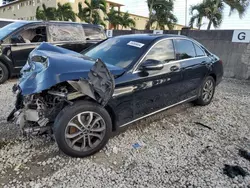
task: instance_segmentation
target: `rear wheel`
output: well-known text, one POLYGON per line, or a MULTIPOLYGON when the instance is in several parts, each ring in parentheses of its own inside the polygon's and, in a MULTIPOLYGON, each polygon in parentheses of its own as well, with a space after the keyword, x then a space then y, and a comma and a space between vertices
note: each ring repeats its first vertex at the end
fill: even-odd
POLYGON ((87 101, 79 101, 74 104, 70 106, 65 107, 59 114, 56 119, 53 127, 56 141, 60 149, 66 154, 73 157, 85 157, 93 154, 97 152, 105 146, 109 139, 111 134, 112 121, 107 111, 103 107, 96 103, 87 101))
POLYGON ((4 64, 0 62, 0 84, 4 83, 8 78, 9 72, 7 68, 4 64))
POLYGON ((210 104, 213 98, 215 90, 215 81, 213 77, 212 76, 208 76, 204 81, 200 89, 199 94, 199 98, 194 102, 197 104, 203 106, 210 104))

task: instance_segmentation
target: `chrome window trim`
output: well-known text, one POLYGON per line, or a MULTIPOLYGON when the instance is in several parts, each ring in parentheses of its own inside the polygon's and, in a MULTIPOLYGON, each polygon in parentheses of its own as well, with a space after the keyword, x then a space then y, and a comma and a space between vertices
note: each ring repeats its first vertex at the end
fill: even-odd
POLYGON ((194 97, 191 97, 187 99, 181 101, 172 105, 165 107, 159 110, 158 110, 146 115, 131 121, 120 126, 119 126, 120 128, 128 125, 135 122, 150 116, 156 114, 160 112, 168 109, 181 104, 195 99, 198 97, 196 96, 192 96, 194 97))
MULTIPOLYGON (((151 46, 148 50, 142 57, 134 66, 132 70, 132 74, 140 72, 138 69, 139 66, 143 61, 148 54, 152 49, 156 45, 161 42, 167 40, 175 40, 177 39, 184 40, 188 40, 192 42, 200 47, 200 44, 197 42, 191 39, 183 37, 173 37, 169 38, 165 38, 158 41, 151 46)), ((180 62, 188 60, 197 59, 207 57, 207 56, 204 50, 201 48, 205 55, 203 56, 196 57, 187 59, 177 60, 172 61, 167 63, 164 63, 164 65, 167 64, 180 62)), ((173 42, 174 50, 176 50, 174 45, 174 41, 173 42)))
MULTIPOLYGON (((200 59, 205 57, 207 56, 198 56, 200 57, 189 58, 189 59, 175 60, 162 64, 164 65, 168 65, 176 63, 180 63, 188 60, 200 59)), ((138 69, 134 71, 133 70, 132 74, 142 72, 138 69)))

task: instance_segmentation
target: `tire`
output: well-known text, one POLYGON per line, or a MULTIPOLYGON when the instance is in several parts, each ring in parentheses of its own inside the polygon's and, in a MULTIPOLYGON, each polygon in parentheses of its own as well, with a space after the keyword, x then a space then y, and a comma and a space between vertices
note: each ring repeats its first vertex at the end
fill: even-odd
POLYGON ((60 150, 66 154, 72 157, 84 157, 89 156, 99 151, 105 146, 109 139, 111 135, 112 126, 112 122, 110 116, 106 110, 100 105, 96 103, 88 101, 77 101, 72 105, 66 106, 58 115, 54 122, 53 129, 56 141, 60 150), (73 144, 79 137, 80 139, 73 144), (92 113, 92 119, 90 122, 91 116, 92 113), (75 125, 79 126, 77 129, 75 125), (80 121, 78 120, 80 116, 80 121), (89 125, 89 127, 86 126, 89 125))
POLYGON ((203 106, 210 104, 213 98, 215 92, 215 88, 216 86, 214 78, 211 76, 207 76, 209 77, 206 77, 202 84, 202 85, 199 90, 199 96, 197 100, 193 102, 198 105, 203 106), (208 97, 205 97, 206 96, 208 97))
POLYGON ((4 83, 8 78, 9 76, 9 72, 7 68, 4 64, 0 62, 0 84, 4 83))

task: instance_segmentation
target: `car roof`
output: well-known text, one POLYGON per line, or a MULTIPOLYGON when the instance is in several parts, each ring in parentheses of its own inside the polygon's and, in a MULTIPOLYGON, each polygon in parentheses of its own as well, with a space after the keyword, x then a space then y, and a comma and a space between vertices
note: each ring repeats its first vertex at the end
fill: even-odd
POLYGON ((128 35, 123 35, 115 37, 116 38, 125 38, 137 40, 137 39, 140 40, 151 41, 158 40, 166 38, 189 38, 187 37, 182 35, 168 34, 130 34, 128 35))
POLYGON ((0 21, 13 22, 20 22, 28 24, 33 23, 57 23, 72 24, 80 24, 85 26, 94 27, 100 27, 99 25, 86 23, 77 22, 65 21, 36 21, 20 20, 16 20, 4 19, 0 19, 0 21))

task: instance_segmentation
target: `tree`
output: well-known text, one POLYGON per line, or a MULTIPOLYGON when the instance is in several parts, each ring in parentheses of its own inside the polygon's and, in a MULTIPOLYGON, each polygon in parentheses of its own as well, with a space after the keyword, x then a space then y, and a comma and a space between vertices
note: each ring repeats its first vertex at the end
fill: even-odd
POLYGON ((115 28, 113 29, 118 29, 118 27, 121 23, 122 21, 122 17, 120 16, 120 12, 116 10, 112 7, 109 12, 108 14, 107 12, 107 17, 105 19, 106 21, 110 21, 108 22, 115 28))
POLYGON ((39 5, 36 10, 36 19, 39 20, 47 20, 45 13, 45 11, 40 9, 39 5))
POLYGON ((223 13, 225 9, 225 4, 229 6, 230 8, 229 17, 234 11, 238 12, 240 18, 242 18, 247 9, 249 5, 249 0, 204 0, 203 2, 191 7, 191 12, 192 16, 190 20, 190 25, 193 26, 194 22, 197 21, 197 25, 199 29, 203 21, 201 20, 206 17, 209 21, 207 28, 207 30, 210 30, 212 25, 216 28, 220 26, 222 22, 223 18, 223 13), (197 13, 193 14, 193 13, 196 9, 197 13))
POLYGON ((154 23, 157 23, 157 28, 164 29, 165 29, 165 25, 167 25, 169 29, 173 29, 173 25, 177 22, 177 19, 173 13, 173 4, 174 6, 173 0, 147 0, 147 2, 149 10, 149 19, 145 27, 148 31, 151 28, 154 23))
POLYGON ((58 4, 58 8, 52 7, 46 7, 45 3, 44 5, 43 3, 42 8, 43 9, 40 9, 39 5, 36 10, 36 19, 39 20, 45 20, 47 21, 51 20, 68 21, 76 21, 75 14, 72 9, 71 5, 68 3, 66 3, 62 5, 59 2, 58 4))
POLYGON ((85 23, 87 19, 86 18, 86 13, 83 7, 81 2, 79 2, 78 5, 78 13, 76 15, 81 21, 85 21, 85 23))
POLYGON ((205 15, 205 10, 204 3, 200 3, 202 4, 199 4, 191 6, 190 11, 190 12, 192 16, 190 19, 189 26, 193 28, 194 26, 195 21, 197 23, 196 26, 198 27, 199 31, 202 25, 203 18, 204 18, 206 14, 205 15), (196 12, 194 15, 195 10, 196 12))
POLYGON ((155 13, 156 21, 155 21, 157 24, 157 28, 162 29, 160 30, 165 30, 165 26, 167 26, 169 30, 172 30, 174 26, 175 23, 177 23, 177 19, 175 15, 172 13, 173 9, 173 1, 169 1, 162 4, 155 5, 154 10, 155 8, 155 13))
POLYGON ((147 0, 147 3, 149 11, 149 19, 145 27, 145 29, 150 30, 151 27, 153 22, 155 22, 156 19, 154 14, 153 13, 153 7, 155 3, 155 0, 147 0))
POLYGON ((220 27, 220 26, 222 22, 223 16, 223 12, 224 6, 223 2, 219 1, 216 0, 218 3, 219 4, 215 4, 215 0, 210 0, 206 0, 205 3, 205 11, 204 9, 205 14, 209 21, 208 25, 207 30, 210 30, 212 23, 215 29, 216 28, 220 27))
POLYGON ((58 7, 56 13, 57 11, 57 17, 59 20, 60 21, 76 21, 76 19, 74 11, 73 11, 71 6, 70 3, 66 3, 62 5, 59 3, 58 2, 58 7))
POLYGON ((129 13, 127 12, 123 14, 120 18, 120 24, 122 27, 123 29, 123 27, 127 28, 131 27, 129 28, 134 28, 136 25, 135 21, 131 18, 130 17, 129 13))
POLYGON ((82 3, 78 3, 78 7, 79 11, 77 15, 81 20, 82 21, 84 21, 88 23, 96 24, 100 24, 105 25, 102 19, 101 18, 100 14, 102 11, 105 15, 106 14, 106 10, 107 6, 106 5, 106 1, 104 0, 91 0, 90 2, 86 0, 83 2, 85 3, 87 7, 83 8, 82 5, 82 3))
POLYGON ((57 20, 57 12, 55 7, 46 7, 46 6, 44 3, 42 6, 43 9, 41 10, 39 6, 37 7, 36 12, 36 19, 39 20, 47 20, 45 21, 53 20, 57 20))

